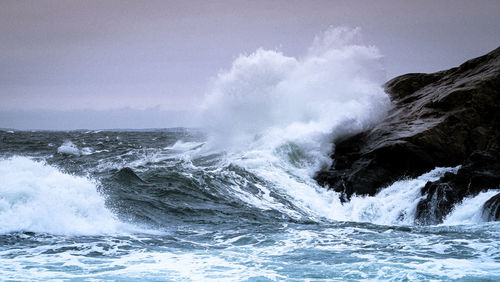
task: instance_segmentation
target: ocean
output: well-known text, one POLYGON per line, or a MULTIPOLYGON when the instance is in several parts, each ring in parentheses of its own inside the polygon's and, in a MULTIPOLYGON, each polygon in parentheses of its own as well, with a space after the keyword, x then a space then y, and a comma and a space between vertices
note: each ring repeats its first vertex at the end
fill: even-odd
POLYGON ((342 202, 338 193, 319 186, 313 178, 317 172, 331 166, 335 142, 370 129, 391 114, 392 104, 382 85, 386 80, 381 54, 376 47, 363 44, 359 29, 330 28, 321 36, 317 36, 303 56, 288 56, 277 50, 259 49, 250 54, 237 56, 229 69, 221 71, 212 80, 204 96, 190 106, 186 114, 187 124, 196 124, 196 129, 38 131, 0 130, 0 280, 223 281, 438 280, 467 280, 500 281, 500 222, 483 222, 482 205, 499 191, 492 190, 464 200, 438 226, 421 226, 414 223, 416 205, 422 197, 421 188, 429 181, 437 180, 447 172, 455 173, 460 167, 438 167, 418 177, 400 179, 372 196, 352 196, 349 202, 342 202))
POLYGON ((413 280, 461 280, 498 281, 500 277, 500 222, 482 222, 481 205, 498 191, 491 191, 466 199, 447 216, 443 224, 435 226, 420 226, 413 223, 416 204, 421 197, 420 189, 427 181, 437 179, 447 171, 455 172, 457 168, 437 168, 414 179, 403 179, 383 189, 373 197, 354 196, 350 202, 341 203, 338 194, 317 185, 313 179, 314 171, 325 164, 315 162, 319 159, 316 152, 298 139, 274 144, 256 142, 238 148, 217 142, 202 130, 178 128, 160 130, 128 131, 0 131, 0 280, 37 280, 250 281, 413 280))

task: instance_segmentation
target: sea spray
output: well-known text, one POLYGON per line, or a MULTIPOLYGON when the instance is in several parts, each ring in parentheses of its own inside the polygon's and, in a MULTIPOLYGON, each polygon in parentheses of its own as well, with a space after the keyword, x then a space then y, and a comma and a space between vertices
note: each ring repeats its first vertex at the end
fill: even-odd
POLYGON ((475 224, 479 223, 484 222, 483 213, 483 207, 486 202, 492 197, 496 195, 500 192, 499 190, 487 190, 489 191, 482 192, 477 195, 468 197, 461 202, 455 205, 452 211, 447 215, 443 221, 443 225, 475 224))
POLYGON ((455 173, 457 168, 437 168, 415 179, 402 179, 382 189, 373 197, 353 196, 349 203, 341 203, 337 193, 318 186, 311 176, 328 161, 333 141, 369 127, 383 117, 389 105, 387 97, 381 90, 379 55, 375 48, 363 45, 359 40, 359 31, 342 28, 328 30, 326 35, 317 37, 304 57, 292 58, 275 51, 260 50, 236 60, 232 69, 219 75, 207 97, 201 117, 210 134, 209 141, 199 135, 176 131, 126 132, 97 132, 83 135, 79 132, 30 132, 0 133, 0 243, 0 278, 8 280, 200 280, 211 281, 236 280, 448 280, 452 279, 498 281, 500 276, 498 239, 500 235, 499 222, 477 223, 480 207, 492 194, 482 194, 466 200, 445 220, 445 224, 472 223, 468 226, 412 226, 415 207, 421 196, 420 187, 448 172, 455 173), (162 234, 151 232, 138 234, 118 221, 104 205, 104 199, 120 218, 160 229, 162 234), (87 146, 91 155, 59 154, 54 148, 68 139, 87 146), (97 192, 98 185, 106 197, 97 192))
POLYGON ((44 232, 54 234, 97 234, 126 232, 126 225, 117 221, 114 216, 105 206, 103 197, 97 191, 96 183, 86 178, 62 173, 58 169, 25 157, 13 157, 9 159, 0 160, 0 218, 2 222, 0 226, 0 233, 19 231, 44 232))
POLYGON ((427 181, 435 181, 447 171, 456 172, 456 168, 437 168, 417 178, 400 180, 387 187, 380 187, 380 192, 372 197, 354 196, 349 203, 340 203, 339 194, 318 186, 312 178, 317 171, 330 165, 334 140, 358 133, 374 125, 385 116, 390 106, 389 98, 381 86, 385 79, 380 60, 381 56, 376 48, 362 44, 360 29, 330 28, 321 36, 316 37, 305 55, 301 57, 290 57, 278 51, 259 49, 252 54, 239 56, 228 70, 220 73, 207 94, 201 111, 202 123, 209 132, 209 140, 201 153, 225 151, 226 164, 235 164, 264 180, 268 187, 256 195, 268 195, 252 202, 257 206, 273 207, 293 217, 298 213, 315 220, 328 219, 332 220, 412 225, 417 204, 422 196, 420 191, 427 181), (269 190, 294 204, 285 210, 279 200, 269 197, 269 190))
POLYGON ((224 150, 244 150, 262 139, 273 148, 289 141, 300 141, 308 139, 314 139, 316 150, 330 151, 332 139, 348 134, 354 134, 371 126, 385 116, 390 105, 389 98, 382 88, 385 76, 380 60, 381 56, 375 47, 358 44, 360 35, 359 29, 331 28, 321 37, 316 38, 306 54, 301 57, 291 57, 277 51, 260 49, 249 55, 240 55, 233 63, 229 70, 219 73, 203 102, 199 121, 210 132, 214 146, 224 150))
POLYGON ((312 177, 318 170, 328 166, 331 162, 329 155, 333 148, 332 140, 355 134, 372 126, 385 116, 390 106, 389 98, 382 88, 385 76, 380 60, 381 56, 376 47, 362 44, 360 29, 330 28, 321 36, 316 37, 303 57, 291 57, 277 51, 260 49, 249 55, 240 55, 233 63, 229 70, 219 73, 203 102, 200 115, 202 125, 209 131, 209 140, 203 152, 224 151, 229 163, 235 164, 266 180, 278 194, 291 200, 312 217, 336 217, 330 207, 332 203, 339 205, 337 193, 327 192, 316 184, 312 177))

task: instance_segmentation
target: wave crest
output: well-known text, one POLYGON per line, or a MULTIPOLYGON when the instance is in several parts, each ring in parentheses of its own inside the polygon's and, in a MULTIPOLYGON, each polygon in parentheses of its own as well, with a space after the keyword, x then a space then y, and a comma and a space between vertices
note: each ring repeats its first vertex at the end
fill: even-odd
POLYGON ((97 234, 123 232, 126 225, 116 220, 113 215, 105 206, 104 200, 97 191, 96 183, 86 178, 63 173, 54 167, 23 157, 14 157, 6 160, 0 160, 0 218, 2 223, 0 227, 0 233, 5 233, 17 231, 29 231, 56 234, 97 234))

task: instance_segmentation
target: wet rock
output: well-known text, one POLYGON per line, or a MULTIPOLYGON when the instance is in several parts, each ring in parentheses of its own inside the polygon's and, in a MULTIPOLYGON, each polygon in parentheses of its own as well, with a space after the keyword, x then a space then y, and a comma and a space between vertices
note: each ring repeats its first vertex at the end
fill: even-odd
POLYGON ((436 182, 427 184, 423 191, 426 197, 419 205, 417 221, 427 224, 441 221, 454 205, 468 195, 472 195, 483 189, 494 189, 495 187, 481 185, 482 182, 496 184, 491 178, 499 175, 499 170, 491 171, 492 175, 486 175, 484 170, 474 168, 482 162, 474 163, 475 158, 490 158, 490 165, 498 166, 499 161, 497 157, 500 150, 500 47, 488 54, 468 61, 456 68, 431 74, 409 74, 394 78, 385 84, 386 92, 390 95, 393 106, 385 120, 371 129, 352 136, 347 136, 334 141, 333 164, 329 169, 318 173, 315 177, 319 184, 342 193, 342 199, 348 201, 352 194, 365 195, 374 195, 380 189, 404 177, 415 177, 438 167, 448 167, 464 165, 457 175, 448 174, 436 182))
POLYGON ((485 221, 499 221, 500 219, 500 193, 487 200, 483 207, 482 216, 485 221))
POLYGON ((474 196, 483 191, 500 188, 500 155, 489 152, 474 152, 465 162, 463 166, 457 171, 457 174, 447 173, 437 181, 432 182, 428 182, 422 190, 422 195, 427 196, 418 203, 416 212, 415 221, 418 224, 441 224, 444 218, 453 208, 456 203, 460 202, 464 198, 470 196, 474 196))
POLYGON ((349 136, 335 141, 335 150, 332 156, 333 164, 328 170, 319 172, 316 176, 318 183, 343 194, 345 199, 349 199, 352 194, 373 195, 382 187, 404 177, 415 177, 438 166, 445 167, 460 165, 475 151, 498 151, 500 147, 500 47, 488 54, 469 61, 456 68, 431 74, 408 74, 393 79, 386 83, 386 91, 391 97, 393 106, 386 119, 371 129, 353 136, 349 136))

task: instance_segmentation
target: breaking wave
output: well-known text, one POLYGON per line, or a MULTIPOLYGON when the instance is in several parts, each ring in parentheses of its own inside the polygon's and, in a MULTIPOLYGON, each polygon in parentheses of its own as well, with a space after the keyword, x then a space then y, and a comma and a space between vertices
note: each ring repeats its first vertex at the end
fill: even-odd
POLYGON ((113 214, 105 207, 103 197, 97 191, 96 183, 86 178, 66 174, 51 166, 25 157, 14 157, 0 161, 0 217, 2 221, 0 228, 0 234, 15 231, 27 231, 57 234, 95 234, 124 232, 128 227, 116 220, 113 214))

